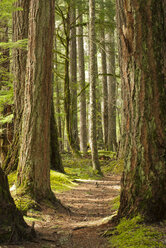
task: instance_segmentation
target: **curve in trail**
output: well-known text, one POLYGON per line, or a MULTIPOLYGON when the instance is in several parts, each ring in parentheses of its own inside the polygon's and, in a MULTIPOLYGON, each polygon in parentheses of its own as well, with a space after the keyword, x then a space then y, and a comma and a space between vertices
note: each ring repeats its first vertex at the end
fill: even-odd
POLYGON ((103 178, 103 180, 76 180, 78 186, 72 190, 57 194, 56 193, 56 197, 61 200, 62 204, 68 207, 72 213, 67 217, 58 222, 58 226, 62 229, 63 234, 60 238, 61 243, 61 247, 66 248, 106 248, 107 244, 106 240, 100 235, 104 232, 103 225, 109 221, 111 216, 115 213, 111 210, 111 206, 110 201, 119 195, 120 185, 120 176, 108 176, 103 178))

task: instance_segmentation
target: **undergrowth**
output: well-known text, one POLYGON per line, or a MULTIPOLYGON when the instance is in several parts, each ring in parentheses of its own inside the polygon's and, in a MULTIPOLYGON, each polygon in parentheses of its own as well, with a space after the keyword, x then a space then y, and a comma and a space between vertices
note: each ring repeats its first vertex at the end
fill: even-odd
POLYGON ((144 225, 142 217, 138 216, 131 219, 129 219, 123 218, 118 226, 112 231, 107 231, 106 236, 109 236, 109 241, 110 247, 119 248, 164 248, 165 246, 162 241, 162 238, 163 234, 154 228, 155 227, 144 225))

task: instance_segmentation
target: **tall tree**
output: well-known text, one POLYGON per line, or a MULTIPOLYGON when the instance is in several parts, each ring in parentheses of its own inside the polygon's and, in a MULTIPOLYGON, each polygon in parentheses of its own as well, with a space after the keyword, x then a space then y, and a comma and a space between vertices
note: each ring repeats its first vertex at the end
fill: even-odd
POLYGON ((108 129, 108 149, 112 151, 116 151, 117 146, 116 129, 116 87, 115 68, 115 50, 114 33, 114 29, 113 31, 109 30, 108 37, 108 48, 107 46, 108 52, 108 65, 107 69, 108 75, 108 120, 109 124, 108 129))
POLYGON ((31 0, 30 5, 29 28, 28 50, 25 92, 25 96, 22 126, 22 133, 19 162, 18 171, 18 179, 17 184, 20 186, 34 198, 37 200, 52 197, 52 194, 50 186, 50 124, 51 110, 52 88, 52 64, 54 23, 54 12, 55 8, 54 4, 54 0, 46 1, 48 0, 31 0))
POLYGON ((26 223, 25 222, 22 215, 18 210, 16 207, 14 202, 10 194, 9 187, 6 175, 5 175, 0 166, 0 243, 7 242, 9 243, 14 242, 20 241, 24 239, 28 239, 32 237, 34 233, 32 233, 30 229, 26 223))
POLYGON ((69 51, 69 70, 70 82, 71 102, 71 120, 70 118, 71 126, 71 134, 75 143, 74 145, 79 151, 79 146, 78 129, 77 110, 77 58, 76 39, 76 9, 75 2, 74 0, 70 0, 70 10, 69 14, 70 24, 70 32, 69 51))
POLYGON ((89 3, 89 28, 90 56, 90 139, 91 147, 92 159, 93 169, 100 173, 101 173, 99 160, 98 159, 97 141, 96 136, 96 59, 95 36, 96 38, 95 31, 95 0, 90 0, 89 3))
POLYGON ((87 132, 86 113, 86 100, 85 81, 85 72, 84 53, 84 48, 83 29, 83 25, 82 27, 83 22, 82 5, 82 0, 80 5, 78 8, 78 50, 78 69, 79 75, 80 95, 80 149, 83 153, 85 155, 87 151, 87 132))
POLYGON ((133 1, 117 0, 117 6, 119 23, 118 28, 120 39, 121 69, 122 71, 124 121, 125 129, 125 165, 122 180, 122 186, 119 212, 119 216, 131 216, 138 213, 142 214, 149 220, 154 221, 166 218, 166 179, 166 134, 165 130, 166 124, 166 114, 165 101, 166 97, 165 78, 166 73, 165 62, 165 53, 166 41, 165 36, 166 32, 165 28, 166 18, 165 14, 166 6, 165 2, 161 0, 155 1, 149 0, 146 2, 133 0, 133 1))
MULTIPOLYGON (((3 169, 8 173, 12 170, 13 170, 17 169, 19 152, 20 146, 20 138, 22 121, 22 117, 24 102, 25 77, 26 66, 27 52, 26 50, 20 47, 18 48, 14 48, 13 51, 13 64, 12 69, 14 77, 14 83, 13 81, 14 87, 14 135, 12 144, 10 148, 5 162, 3 166, 3 169)), ((13 15, 13 19, 12 38, 13 42, 17 42, 19 40, 27 39, 28 37, 29 10, 29 8, 30 0, 18 0, 15 4, 16 9, 18 8, 22 8, 22 10, 18 10, 14 11, 13 15)))
POLYGON ((102 112, 103 128, 103 133, 104 145, 107 150, 108 146, 108 98, 107 79, 107 67, 106 54, 105 35, 105 27, 104 23, 105 17, 104 13, 105 5, 104 7, 104 2, 103 0, 100 2, 100 6, 102 11, 100 15, 101 27, 100 32, 101 50, 101 57, 102 75, 102 90, 103 108, 102 112))

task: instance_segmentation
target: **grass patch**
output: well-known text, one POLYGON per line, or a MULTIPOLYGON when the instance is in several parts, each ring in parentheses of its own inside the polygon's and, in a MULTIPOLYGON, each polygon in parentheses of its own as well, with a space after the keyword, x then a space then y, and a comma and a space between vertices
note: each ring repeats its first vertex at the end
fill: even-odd
POLYGON ((110 247, 119 248, 150 248, 148 247, 155 248, 164 248, 165 246, 162 242, 162 237, 163 235, 153 227, 152 226, 148 226, 143 223, 143 219, 139 216, 138 216, 134 218, 129 220, 130 219, 123 218, 120 223, 116 228, 114 231, 108 231, 106 235, 110 235, 109 239, 110 247))

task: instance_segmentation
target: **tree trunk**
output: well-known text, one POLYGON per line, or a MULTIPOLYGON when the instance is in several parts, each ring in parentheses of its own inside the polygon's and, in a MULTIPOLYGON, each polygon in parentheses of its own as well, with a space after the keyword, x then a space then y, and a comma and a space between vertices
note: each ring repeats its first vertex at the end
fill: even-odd
MULTIPOLYGON (((83 36, 83 28, 81 24, 83 23, 83 17, 81 13, 81 7, 79 8, 78 9, 78 17, 79 15, 78 22, 79 25, 78 30, 78 69, 79 75, 80 93, 81 91, 80 98, 80 149, 83 153, 83 155, 85 155, 87 151, 87 132, 86 113, 86 100, 85 81, 85 74, 84 55, 84 46, 83 41, 84 43, 83 36)), ((82 2, 81 5, 82 6, 82 2)))
POLYGON ((51 115, 50 128, 51 136, 50 140, 51 146, 51 169, 58 171, 62 173, 64 173, 64 168, 63 168, 61 156, 59 150, 58 132, 57 126, 54 114, 54 105, 53 98, 52 96, 51 111, 51 115))
POLYGON ((69 16, 70 10, 70 6, 68 6, 68 15, 66 19, 66 23, 63 25, 66 27, 65 32, 66 39, 65 46, 65 73, 64 92, 64 106, 66 125, 66 129, 68 141, 73 154, 79 157, 80 157, 80 154, 78 150, 77 142, 74 137, 72 131, 73 130, 72 123, 73 125, 72 116, 72 109, 70 88, 69 71, 69 49, 70 31, 70 22, 69 16))
POLYGON ((25 222, 22 215, 18 210, 16 207, 14 202, 10 194, 9 187, 6 175, 3 172, 1 168, 0 169, 0 243, 6 242, 10 243, 13 242, 15 243, 24 239, 31 239, 35 232, 31 232, 30 228, 28 226, 25 222))
POLYGON ((114 32, 109 31, 111 32, 108 33, 108 74, 110 74, 108 77, 108 120, 109 124, 108 133, 108 149, 112 151, 116 151, 117 147, 116 130, 116 80, 114 74, 115 76, 115 51, 114 36, 114 32))
MULTIPOLYGON (((63 151, 64 149, 64 145, 62 141, 62 122, 61 118, 60 114, 61 116, 60 100, 60 89, 61 89, 59 80, 58 75, 58 69, 57 52, 54 53, 56 54, 54 56, 55 61, 54 65, 55 75, 55 85, 56 101, 56 111, 58 115, 57 120, 57 126, 59 138, 59 147, 60 151, 63 151)), ((55 49, 56 52, 57 51, 57 38, 55 35, 55 49)))
MULTIPOLYGON (((105 17, 104 13, 101 13, 100 19, 101 21, 100 39, 101 45, 101 64, 102 82, 102 97, 103 105, 102 112, 103 130, 103 137, 105 149, 109 148, 108 147, 108 98, 107 81, 107 69, 106 54, 105 37, 104 17, 105 17)), ((102 0, 100 4, 101 9, 104 10, 104 4, 103 0, 102 0)))
POLYGON ((71 124, 71 134, 75 143, 75 147, 79 150, 79 145, 78 130, 77 111, 77 62, 76 43, 76 13, 75 4, 73 0, 71 0, 70 3, 70 10, 69 14, 70 22, 70 32, 69 51, 69 72, 70 80, 69 78, 70 83, 71 101, 71 120, 70 118, 71 124))
POLYGON ((50 187, 50 125, 51 109, 52 87, 52 65, 54 22, 54 0, 46 1, 48 0, 31 0, 30 6, 29 29, 28 54, 27 59, 27 78, 25 90, 25 97, 22 128, 22 134, 18 172, 18 180, 17 185, 23 187, 25 192, 30 194, 35 200, 52 197, 52 193, 50 187))
POLYGON ((123 0, 117 0, 119 17, 119 31, 120 41, 121 63, 123 90, 123 102, 124 114, 125 136, 124 146, 125 156, 125 166, 122 181, 122 186, 119 213, 119 217, 126 216, 131 216, 140 213, 148 220, 153 221, 164 219, 166 218, 166 179, 166 135, 165 131, 166 123, 166 110, 165 105, 166 93, 164 76, 166 75, 166 70, 164 66, 166 61, 165 52, 166 43, 165 36, 165 25, 166 17, 164 13, 166 5, 162 0, 156 1, 149 0, 146 2, 131 1, 127 3, 123 0))
POLYGON ((96 56, 95 39, 95 0, 90 0, 89 3, 89 30, 90 50, 90 135, 91 147, 92 159, 93 169, 97 171, 99 173, 101 173, 100 166, 98 158, 97 142, 96 135, 96 56))
MULTIPOLYGON (((17 169, 18 164, 18 160, 20 145, 20 138, 22 121, 22 117, 24 102, 25 77, 26 67, 27 52, 25 49, 19 48, 14 48, 13 51, 13 67, 12 69, 14 77, 14 131, 14 135, 12 144, 8 152, 5 163, 4 162, 3 168, 6 173, 10 173, 9 172, 17 169)), ((15 42, 19 40, 27 39, 28 37, 29 10, 29 6, 30 0, 19 0, 15 3, 16 7, 17 7, 24 9, 20 11, 15 11, 13 14, 13 42, 15 42)))

